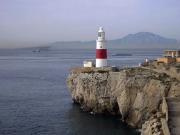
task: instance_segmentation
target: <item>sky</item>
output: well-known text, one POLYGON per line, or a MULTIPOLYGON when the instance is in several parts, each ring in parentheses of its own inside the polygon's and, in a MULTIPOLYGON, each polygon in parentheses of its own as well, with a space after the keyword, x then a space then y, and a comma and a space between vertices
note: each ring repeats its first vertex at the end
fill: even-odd
POLYGON ((106 37, 109 39, 115 39, 120 38, 126 35, 131 33, 144 32, 152 32, 166 37, 173 38, 180 40, 180 0, 0 0, 0 47, 13 47, 24 46, 24 47, 36 45, 41 45, 57 41, 70 41, 79 40, 83 41, 90 40, 95 40, 97 35, 97 30, 99 26, 103 26, 106 32, 106 37))

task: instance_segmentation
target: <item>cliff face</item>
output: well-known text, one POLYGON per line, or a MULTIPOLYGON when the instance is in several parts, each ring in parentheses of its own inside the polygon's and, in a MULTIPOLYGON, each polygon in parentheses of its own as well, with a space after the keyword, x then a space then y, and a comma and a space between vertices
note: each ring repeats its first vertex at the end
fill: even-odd
POLYGON ((71 93, 73 100, 81 105, 82 108, 87 111, 91 111, 97 113, 102 113, 121 114, 123 120, 127 122, 130 125, 136 127, 141 127, 144 122, 155 113, 158 111, 160 104, 162 100, 162 97, 166 96, 170 96, 179 95, 176 91, 180 88, 179 82, 175 79, 170 78, 170 77, 163 73, 158 73, 150 70, 139 68, 130 68, 128 69, 124 69, 116 72, 108 71, 94 71, 92 68, 90 71, 72 70, 67 79, 67 84, 71 93))

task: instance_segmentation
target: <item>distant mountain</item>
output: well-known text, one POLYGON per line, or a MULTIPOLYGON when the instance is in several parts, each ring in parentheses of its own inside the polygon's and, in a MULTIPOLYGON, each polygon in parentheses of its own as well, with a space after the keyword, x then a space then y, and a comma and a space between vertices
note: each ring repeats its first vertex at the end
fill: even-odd
POLYGON ((110 44, 116 44, 123 45, 127 47, 134 47, 139 48, 137 47, 147 48, 151 47, 154 48, 171 47, 171 46, 173 47, 177 47, 178 43, 179 42, 175 39, 166 38, 156 34, 148 32, 141 32, 134 34, 130 34, 120 39, 112 40, 109 41, 110 44))
MULTIPOLYGON (((135 34, 130 34, 122 38, 117 39, 113 40, 108 40, 107 43, 108 48, 177 48, 180 46, 179 42, 175 39, 167 38, 164 37, 153 33, 147 32, 139 32, 135 34)), ((60 47, 61 48, 65 47, 66 48, 95 48, 95 41, 83 41, 85 42, 79 41, 72 41, 70 42, 57 42, 50 44, 51 48, 52 49, 56 49, 60 47)))

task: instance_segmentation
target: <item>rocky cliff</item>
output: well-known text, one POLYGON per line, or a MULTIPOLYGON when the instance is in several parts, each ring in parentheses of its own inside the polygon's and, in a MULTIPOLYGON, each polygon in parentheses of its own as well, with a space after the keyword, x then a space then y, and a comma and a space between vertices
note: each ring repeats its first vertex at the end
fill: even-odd
POLYGON ((110 70, 90 68, 73 68, 67 79, 67 83, 74 102, 79 103, 84 111, 90 111, 96 113, 109 113, 113 115, 121 115, 123 120, 133 127, 141 127, 143 123, 147 120, 159 110, 163 97, 168 96, 179 96, 178 90, 180 89, 180 84, 178 80, 171 78, 167 75, 163 73, 158 73, 154 71, 146 69, 140 68, 129 68, 117 70, 116 71, 110 70))

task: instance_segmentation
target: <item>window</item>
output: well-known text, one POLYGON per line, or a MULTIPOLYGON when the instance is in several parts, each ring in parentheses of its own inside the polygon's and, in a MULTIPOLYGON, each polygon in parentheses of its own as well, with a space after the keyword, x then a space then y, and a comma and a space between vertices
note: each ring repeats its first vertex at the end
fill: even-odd
POLYGON ((103 32, 98 32, 98 37, 106 38, 105 37, 105 33, 103 32))
POLYGON ((100 32, 98 32, 98 37, 102 37, 102 33, 100 32))

